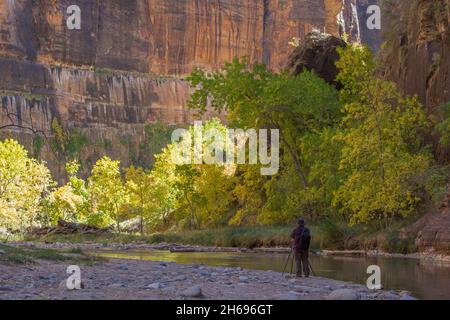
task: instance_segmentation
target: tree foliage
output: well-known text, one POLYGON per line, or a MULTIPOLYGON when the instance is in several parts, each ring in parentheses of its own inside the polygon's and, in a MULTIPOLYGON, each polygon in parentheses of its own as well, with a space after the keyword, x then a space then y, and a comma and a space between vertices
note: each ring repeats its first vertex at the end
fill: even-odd
MULTIPOLYGON (((420 204, 430 200, 439 201, 445 184, 450 180, 448 167, 436 164, 431 155, 430 137, 440 136, 440 147, 446 149, 450 140, 448 104, 443 106, 439 117, 430 118, 416 98, 402 96, 394 84, 381 79, 376 74, 376 64, 369 49, 359 45, 350 45, 340 51, 338 80, 343 86, 339 92, 312 72, 306 71, 297 76, 289 76, 286 72, 271 73, 261 64, 249 65, 247 59, 235 60, 216 72, 193 71, 189 79, 195 90, 189 103, 190 107, 202 113, 212 109, 227 114, 227 127, 218 118, 203 122, 202 135, 211 129, 225 136, 229 128, 250 129, 280 129, 280 169, 275 176, 261 176, 261 165, 245 164, 200 164, 195 162, 176 164, 171 156, 179 150, 180 142, 168 143, 169 128, 159 123, 146 128, 147 141, 141 145, 141 157, 147 152, 156 153, 152 168, 133 167, 121 169, 119 162, 104 156, 96 162, 87 181, 78 177, 79 162, 67 162, 68 182, 60 187, 54 186, 45 163, 29 158, 26 150, 14 140, 0 141, 0 227, 13 231, 23 231, 31 225, 53 224, 62 219, 105 227, 113 225, 121 233, 124 220, 138 220, 140 233, 173 229, 217 228, 228 225, 278 224, 289 223, 301 215, 315 221, 341 220, 341 225, 382 221, 387 228, 394 218, 400 219, 418 211, 420 204)), ((81 132, 69 132, 54 118, 52 125, 55 148, 67 158, 77 158, 80 149, 87 141, 81 132)), ((195 147, 188 137, 195 137, 196 127, 190 126, 180 143, 190 143, 188 153, 193 160, 195 147)), ((203 149, 208 152, 214 137, 201 140, 203 149)))
POLYGON ((91 202, 91 213, 87 220, 92 224, 104 227, 109 225, 114 222, 118 231, 121 232, 120 223, 122 220, 124 212, 124 206, 129 200, 129 195, 120 171, 120 162, 111 160, 109 157, 104 157, 96 162, 93 168, 89 179, 88 186, 91 202))
POLYGON ((39 214, 44 197, 48 194, 50 189, 53 184, 50 173, 45 164, 29 157, 27 151, 19 144, 13 140, 0 141, 0 226, 9 230, 23 233, 28 227, 39 225, 39 214))
POLYGON ((344 86, 341 94, 344 105, 345 116, 340 130, 335 139, 343 143, 342 154, 339 167, 348 174, 337 192, 334 202, 340 205, 344 211, 350 213, 352 223, 365 222, 379 218, 387 218, 397 215, 406 216, 414 211, 421 199, 417 191, 419 187, 415 178, 425 173, 431 164, 430 154, 424 143, 423 134, 428 124, 424 109, 415 98, 403 98, 397 91, 395 84, 376 78, 369 48, 357 45, 352 45, 341 51, 341 58, 337 65, 340 71, 338 79, 344 86))

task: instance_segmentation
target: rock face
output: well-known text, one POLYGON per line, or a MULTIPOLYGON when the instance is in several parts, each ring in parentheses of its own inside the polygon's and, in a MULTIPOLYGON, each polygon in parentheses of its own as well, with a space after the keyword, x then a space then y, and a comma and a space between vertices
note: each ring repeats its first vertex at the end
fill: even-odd
POLYGON ((416 237, 416 245, 423 251, 435 251, 449 253, 450 251, 450 187, 448 193, 438 211, 439 212, 433 212, 426 215, 419 220, 413 225, 401 231, 404 238, 410 236, 416 237))
POLYGON ((421 230, 417 234, 416 244, 421 248, 425 249, 429 249, 447 252, 450 252, 450 189, 442 204, 440 208, 440 212, 436 214, 432 214, 430 218, 425 220, 425 224, 421 230))
POLYGON ((310 32, 305 39, 294 51, 289 58, 288 67, 287 67, 291 75, 297 75, 301 73, 305 70, 312 70, 328 83, 339 87, 335 81, 338 71, 335 64, 339 57, 337 50, 338 47, 345 47, 346 43, 342 39, 326 34, 315 32, 310 32))
MULTIPOLYGON (((266 63, 272 70, 279 70, 286 65, 287 58, 294 49, 287 44, 294 37, 302 38, 314 28, 336 36, 354 26, 354 18, 363 19, 367 1, 357 0, 350 2, 339 0, 205 0, 190 1, 158 0, 103 1, 96 0, 0 0, 0 94, 2 105, 0 115, 0 138, 10 137, 19 139, 34 155, 47 161, 55 177, 59 180, 64 174, 63 164, 71 155, 58 155, 51 143, 41 143, 37 136, 42 135, 47 142, 53 138, 52 124, 55 119, 70 132, 77 128, 78 141, 81 135, 90 147, 71 150, 82 160, 85 175, 92 164, 103 154, 121 160, 123 165, 147 163, 152 159, 143 145, 148 145, 149 133, 148 126, 160 121, 169 125, 184 125, 193 121, 195 114, 189 111, 186 103, 191 89, 183 79, 195 66, 213 71, 235 57, 248 56, 251 62, 257 61, 266 63), (71 5, 78 5, 81 10, 81 30, 70 30, 66 27, 67 9, 71 5)), ((351 35, 370 40, 364 27, 360 27, 351 35)))
POLYGON ((417 94, 421 101, 432 110, 450 100, 450 0, 439 0, 431 1, 427 0, 409 1, 396 0, 390 2, 391 4, 385 6, 383 15, 386 19, 386 30, 383 36, 389 43, 385 53, 386 77, 396 82, 404 92, 411 95, 417 94))

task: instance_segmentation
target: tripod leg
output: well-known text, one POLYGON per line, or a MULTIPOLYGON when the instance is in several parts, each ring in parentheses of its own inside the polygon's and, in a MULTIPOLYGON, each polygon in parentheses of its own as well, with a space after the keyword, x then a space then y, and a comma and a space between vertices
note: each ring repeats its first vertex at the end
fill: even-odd
POLYGON ((295 257, 295 253, 293 253, 292 256, 291 268, 291 272, 289 273, 293 274, 293 269, 295 257))
POLYGON ((287 266, 289 262, 290 258, 292 254, 292 250, 291 250, 285 264, 282 275, 284 276, 284 274, 286 271, 287 266))
POLYGON ((309 259, 308 261, 309 267, 313 276, 317 276, 316 275, 314 271, 310 262, 309 263, 309 259))

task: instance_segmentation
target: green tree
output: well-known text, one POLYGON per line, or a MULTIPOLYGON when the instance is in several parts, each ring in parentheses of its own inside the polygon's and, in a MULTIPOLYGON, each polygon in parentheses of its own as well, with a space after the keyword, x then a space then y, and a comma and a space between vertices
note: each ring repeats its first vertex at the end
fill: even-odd
POLYGON ((198 203, 197 211, 199 214, 200 225, 208 228, 213 227, 213 228, 227 225, 232 215, 232 205, 235 200, 233 193, 235 179, 232 175, 227 173, 223 166, 211 165, 206 165, 202 167, 201 172, 195 182, 196 188, 202 197, 198 203))
POLYGON ((314 132, 320 132, 323 127, 336 125, 341 117, 340 106, 336 90, 312 72, 306 71, 296 77, 290 77, 287 73, 273 74, 268 71, 264 65, 256 64, 250 67, 245 59, 241 62, 236 58, 232 63, 228 63, 222 71, 212 73, 206 73, 200 70, 195 70, 189 78, 191 84, 199 89, 194 92, 189 103, 190 107, 204 112, 209 105, 217 111, 226 111, 230 125, 242 128, 267 128, 280 129, 281 144, 300 178, 303 187, 307 187, 308 183, 307 178, 308 171, 298 147, 299 141, 304 134, 314 132))
POLYGON ((91 223, 102 226, 107 226, 112 222, 114 222, 119 233, 121 233, 120 224, 123 214, 123 206, 129 202, 129 196, 119 168, 121 162, 112 160, 108 157, 102 157, 93 167, 91 175, 88 180, 88 188, 91 200, 92 211, 90 217, 87 218, 91 223))
POLYGON ((61 219, 74 222, 85 222, 88 215, 89 207, 89 195, 85 181, 77 176, 80 166, 80 165, 77 161, 74 161, 66 163, 66 170, 69 176, 69 181, 67 184, 56 189, 51 193, 47 199, 45 209, 50 219, 49 223, 56 224, 61 219))
POLYGON ((166 229, 171 221, 177 206, 177 200, 179 193, 176 184, 177 177, 175 175, 175 170, 176 166, 171 159, 171 150, 173 146, 169 145, 168 147, 163 149, 161 153, 155 156, 155 164, 151 172, 151 175, 154 183, 151 192, 151 196, 153 200, 152 215, 150 219, 153 228, 161 228, 166 229))
MULTIPOLYGON (((329 202, 325 205, 321 192, 331 192, 329 188, 325 191, 321 183, 327 183, 327 189, 331 186, 330 181, 323 176, 319 177, 318 163, 323 157, 312 154, 306 145, 315 139, 320 146, 325 131, 336 128, 342 118, 342 114, 337 91, 312 72, 306 71, 297 76, 291 77, 285 72, 277 74, 270 73, 263 65, 257 64, 249 66, 246 60, 240 61, 236 59, 231 63, 227 64, 222 71, 211 73, 195 70, 189 78, 193 86, 198 88, 191 97, 189 106, 203 112, 209 106, 218 111, 226 111, 230 125, 234 127, 279 129, 281 142, 281 168, 279 174, 266 182, 262 188, 265 192, 264 198, 265 204, 258 209, 250 209, 247 204, 241 208, 231 223, 241 223, 257 211, 262 215, 258 220, 263 223, 286 222, 299 215, 318 215, 315 206, 319 201, 322 207, 331 208, 330 196, 326 197, 329 202)), ((241 185, 236 190, 236 194, 243 198, 251 188, 241 185)), ((249 184, 262 182, 256 179, 249 184)))
POLYGON ((258 223, 258 218, 266 201, 265 182, 266 184, 268 178, 260 175, 260 169, 258 166, 248 165, 239 165, 237 168, 237 181, 233 190, 233 194, 237 202, 237 209, 235 215, 233 215, 229 221, 229 225, 252 225, 258 223))
POLYGON ((142 236, 144 233, 144 229, 145 221, 149 216, 151 212, 154 208, 153 190, 154 184, 153 179, 149 172, 146 171, 142 168, 136 168, 132 166, 126 170, 125 176, 126 178, 126 186, 128 193, 130 197, 130 203, 132 207, 136 209, 137 214, 140 220, 140 232, 142 236))
POLYGON ((347 174, 334 199, 336 205, 342 206, 342 210, 349 213, 352 223, 365 222, 382 218, 387 227, 394 216, 407 216, 414 211, 421 199, 417 191, 419 187, 415 178, 425 173, 432 161, 423 140, 423 134, 428 124, 423 108, 415 98, 402 98, 394 84, 377 78, 370 50, 366 47, 358 45, 351 45, 346 49, 342 49, 340 53, 341 57, 337 65, 340 71, 337 79, 345 86, 341 92, 345 115, 341 130, 336 137, 336 141, 343 143, 340 169, 347 174))
POLYGON ((44 163, 28 157, 28 152, 16 140, 9 140, 0 141, 0 226, 8 230, 13 231, 25 232, 26 228, 40 224, 39 218, 39 214, 44 197, 48 194, 53 182, 49 171, 44 163))

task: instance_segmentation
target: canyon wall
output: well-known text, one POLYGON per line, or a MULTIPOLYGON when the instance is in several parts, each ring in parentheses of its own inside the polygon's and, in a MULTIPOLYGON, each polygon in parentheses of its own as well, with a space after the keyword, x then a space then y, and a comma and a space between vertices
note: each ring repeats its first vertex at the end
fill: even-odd
POLYGON ((450 101, 450 0, 414 0, 410 1, 396 0, 389 2, 385 1, 383 8, 383 15, 385 23, 383 35, 384 40, 387 44, 383 53, 385 77, 397 83, 403 92, 410 95, 417 94, 419 98, 431 111, 445 103, 450 101))
POLYGON ((185 125, 192 122, 197 116, 186 107, 190 89, 184 78, 194 67, 216 70, 235 57, 247 57, 252 61, 265 62, 271 70, 277 71, 286 66, 288 56, 294 48, 287 44, 294 37, 301 38, 314 28, 336 35, 346 31, 352 38, 364 40, 374 47, 378 46, 377 34, 365 29, 363 21, 366 7, 375 0, 124 0, 0 0, 0 93, 2 104, 0 115, 0 137, 13 137, 25 144, 32 154, 47 161, 56 178, 63 178, 63 163, 74 156, 82 159, 84 176, 99 156, 106 155, 121 160, 123 165, 151 163, 148 144, 159 136, 148 128, 161 122, 170 125, 185 125), (71 5, 78 5, 81 10, 81 30, 70 30, 66 27, 67 9, 71 5), (57 128, 67 131, 66 146, 54 136, 57 128))

